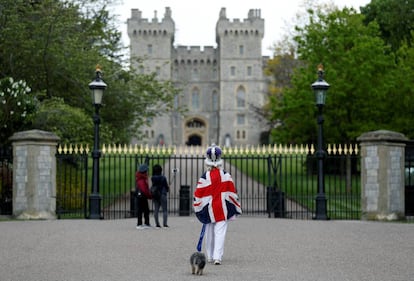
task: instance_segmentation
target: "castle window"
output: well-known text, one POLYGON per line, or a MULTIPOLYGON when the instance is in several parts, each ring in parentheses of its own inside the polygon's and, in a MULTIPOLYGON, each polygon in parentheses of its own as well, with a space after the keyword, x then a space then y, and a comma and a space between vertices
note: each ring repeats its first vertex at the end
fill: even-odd
POLYGON ((236 133, 236 138, 239 139, 246 139, 246 131, 244 130, 237 130, 236 133))
POLYGON ((196 68, 194 68, 192 72, 192 78, 194 79, 198 79, 199 77, 198 73, 198 69, 196 68))
POLYGON ((134 37, 135 36, 137 35, 137 31, 135 29, 133 32, 134 37))
POLYGON ((148 54, 152 54, 153 48, 152 44, 148 44, 147 49, 148 54))
POLYGON ((249 66, 247 68, 247 75, 250 76, 252 75, 252 68, 253 67, 249 66))
POLYGON ((237 114, 237 124, 240 125, 244 125, 245 123, 245 115, 243 114, 237 114))
POLYGON ((240 86, 237 91, 237 99, 236 97, 237 103, 237 107, 242 108, 246 107, 245 106, 245 91, 244 87, 240 86))
POLYGON ((231 66, 230 73, 231 71, 231 76, 235 76, 236 68, 233 66, 231 66))
POLYGON ((244 47, 245 46, 241 45, 239 47, 239 53, 240 55, 244 55, 244 47))
POLYGON ((211 118, 212 126, 213 128, 217 128, 218 126, 218 120, 217 115, 213 115, 211 118))
POLYGON ((178 96, 174 96, 174 108, 177 109, 178 109, 179 105, 179 97, 178 96))
POLYGON ((217 68, 213 68, 213 78, 216 78, 217 76, 217 68))
POLYGON ((192 108, 195 109, 199 109, 199 90, 196 88, 194 88, 192 92, 192 108))
POLYGON ((212 110, 217 110, 219 109, 218 102, 219 104, 218 98, 219 100, 217 91, 213 91, 212 98, 212 110))
POLYGON ((160 67, 156 67, 156 73, 159 77, 161 73, 161 68, 160 67))
POLYGON ((204 128, 205 126, 204 122, 201 121, 197 119, 192 119, 190 120, 186 123, 186 127, 189 128, 204 128))

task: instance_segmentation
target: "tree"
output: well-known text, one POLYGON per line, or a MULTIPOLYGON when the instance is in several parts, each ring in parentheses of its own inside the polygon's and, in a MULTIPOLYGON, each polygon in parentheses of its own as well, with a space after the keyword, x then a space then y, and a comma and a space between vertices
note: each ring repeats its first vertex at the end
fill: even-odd
MULTIPOLYGON (((11 0, 2 0, 0 4, 0 78, 7 77, 26 81, 41 103, 57 97, 71 108, 79 108, 87 115, 91 116, 90 121, 92 123, 93 108, 88 85, 94 77, 95 65, 100 64, 104 72, 104 79, 108 86, 104 96, 104 105, 101 111, 102 124, 107 124, 103 128, 103 134, 112 134, 110 139, 114 142, 128 142, 131 137, 137 134, 138 127, 144 124, 147 117, 151 117, 155 114, 166 114, 166 110, 157 112, 147 105, 162 105, 166 108, 171 108, 174 95, 178 93, 169 82, 160 82, 154 77, 138 75, 131 69, 126 69, 120 40, 121 36, 115 25, 116 18, 110 13, 111 0, 43 0, 39 1, 11 0), (146 83, 139 82, 147 79, 146 83)), ((64 122, 62 117, 51 123, 64 122)), ((75 140, 78 136, 73 136, 67 140, 75 140)), ((56 126, 50 130, 56 130, 56 126)))
MULTIPOLYGON (((294 49, 292 45, 288 50, 277 44, 275 47, 274 57, 267 62, 265 70, 265 75, 271 78, 268 89, 268 102, 264 107, 265 115, 270 124, 270 128, 276 128, 284 125, 281 118, 283 110, 284 90, 293 86, 291 83, 294 72, 300 65, 300 61, 295 58, 294 49)), ((283 44, 289 43, 289 38, 285 38, 283 44)), ((279 135, 278 139, 285 139, 279 135)), ((270 141, 279 141, 277 139, 270 141)))
POLYGON ((14 132, 30 126, 31 116, 35 111, 37 102, 36 96, 32 95, 30 87, 23 80, 16 81, 11 77, 7 77, 0 80, 0 139, 6 140, 0 144, 8 144, 8 139, 14 132))
POLYGON ((381 33, 381 35, 385 42, 391 46, 391 48, 394 52, 398 50, 401 45, 405 42, 411 47, 413 38, 412 32, 414 29, 414 1, 400 0, 373 0, 365 6, 360 8, 362 14, 365 15, 364 23, 368 24, 374 21, 378 23, 381 33))
POLYGON ((326 79, 331 85, 324 111, 325 121, 324 125, 326 141, 331 143, 338 142, 344 143, 353 141, 363 132, 380 128, 385 129, 392 129, 392 115, 389 108, 390 97, 397 95, 391 91, 395 88, 393 84, 396 68, 393 56, 388 53, 383 41, 379 36, 379 26, 374 22, 367 25, 363 25, 363 16, 352 9, 345 8, 341 10, 335 9, 326 14, 322 9, 308 10, 309 23, 303 27, 296 27, 297 34, 294 38, 298 45, 297 53, 304 66, 296 69, 291 81, 292 87, 284 88, 282 120, 284 125, 273 132, 277 140, 292 142, 316 142, 316 118, 309 118, 315 116, 316 111, 313 95, 310 86, 316 79, 316 66, 321 63, 325 66, 326 79))

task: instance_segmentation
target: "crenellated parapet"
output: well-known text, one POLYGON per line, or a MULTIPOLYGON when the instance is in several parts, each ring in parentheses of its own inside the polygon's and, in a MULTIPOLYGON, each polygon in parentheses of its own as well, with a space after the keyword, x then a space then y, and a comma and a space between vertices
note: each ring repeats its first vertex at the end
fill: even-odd
POLYGON ((131 17, 127 21, 127 26, 128 36, 131 38, 137 36, 167 36, 174 37, 175 29, 175 24, 171 16, 171 9, 168 7, 166 7, 164 16, 160 21, 157 16, 157 12, 154 10, 154 17, 150 20, 142 17, 142 12, 138 9, 131 9, 131 17))
POLYGON ((264 34, 264 20, 261 16, 261 9, 253 9, 249 10, 247 18, 242 21, 239 19, 235 19, 231 20, 227 18, 225 8, 221 8, 219 19, 216 26, 216 37, 227 36, 253 36, 263 38, 264 34))
POLYGON ((218 53, 217 49, 211 46, 200 47, 200 46, 179 46, 174 48, 173 55, 173 60, 175 64, 199 65, 203 65, 204 64, 208 65, 217 63, 218 53))

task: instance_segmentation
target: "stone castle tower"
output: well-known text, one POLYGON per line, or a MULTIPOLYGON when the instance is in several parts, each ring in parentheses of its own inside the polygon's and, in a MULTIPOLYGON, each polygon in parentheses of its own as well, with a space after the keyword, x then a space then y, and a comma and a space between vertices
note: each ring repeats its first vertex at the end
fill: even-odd
POLYGON ((232 22, 227 18, 225 8, 221 9, 216 26, 216 38, 217 48, 210 46, 182 46, 174 47, 175 24, 172 18, 171 10, 168 6, 161 21, 157 17, 156 12, 152 21, 142 18, 142 13, 137 9, 132 9, 131 18, 127 21, 131 58, 143 58, 143 64, 139 70, 146 73, 155 72, 161 80, 172 80, 178 88, 182 89, 182 95, 175 100, 176 104, 183 105, 188 109, 184 116, 174 112, 166 116, 159 117, 153 120, 151 126, 143 128, 145 138, 139 143, 175 145, 207 145, 214 143, 224 146, 237 145, 256 145, 260 143, 260 134, 266 130, 254 108, 260 108, 264 105, 267 85, 263 73, 263 66, 266 59, 261 53, 264 33, 264 21, 261 17, 260 10, 249 10, 247 19, 241 21, 235 18, 232 22))

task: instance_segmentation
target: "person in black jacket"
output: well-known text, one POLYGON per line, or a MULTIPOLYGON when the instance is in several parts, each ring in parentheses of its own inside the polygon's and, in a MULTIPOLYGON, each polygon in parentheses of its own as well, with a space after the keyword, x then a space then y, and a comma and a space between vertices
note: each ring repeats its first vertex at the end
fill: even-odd
POLYGON ((159 220, 159 215, 158 217, 160 207, 162 207, 163 213, 163 226, 168 227, 167 221, 168 217, 167 200, 168 202, 167 194, 169 191, 169 186, 166 177, 162 173, 162 168, 159 164, 155 164, 152 170, 153 174, 151 178, 152 186, 156 186, 160 192, 160 198, 153 198, 154 206, 154 217, 157 228, 161 227, 159 220))

